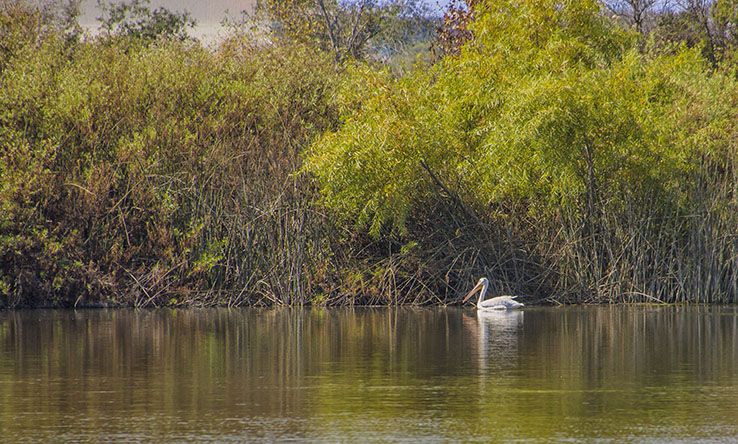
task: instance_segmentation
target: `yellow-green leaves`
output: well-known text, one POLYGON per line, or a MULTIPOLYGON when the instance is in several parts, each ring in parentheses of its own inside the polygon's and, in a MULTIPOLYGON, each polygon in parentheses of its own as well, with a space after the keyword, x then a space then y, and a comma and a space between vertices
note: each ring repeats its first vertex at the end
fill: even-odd
POLYGON ((430 69, 418 70, 399 80, 361 67, 349 71, 348 87, 341 96, 343 126, 319 139, 308 155, 308 168, 320 181, 325 202, 342 214, 368 227, 375 236, 385 225, 401 232, 406 218, 425 198, 439 192, 439 185, 465 191, 475 204, 524 199, 541 210, 562 205, 577 208, 584 199, 616 202, 624 191, 678 193, 679 183, 673 179, 688 171, 691 161, 730 138, 725 123, 735 112, 722 97, 735 88, 735 83, 710 71, 697 52, 685 49, 664 56, 640 53, 636 37, 601 15, 598 2, 586 0, 557 1, 533 0, 510 2, 503 0, 481 4, 473 28, 475 38, 456 56, 446 58, 430 69))
POLYGON ((335 125, 336 115, 330 94, 337 75, 331 57, 302 46, 243 47, 229 41, 212 50, 191 42, 156 41, 148 45, 131 45, 124 42, 88 40, 68 52, 63 41, 54 34, 14 49, 13 56, 0 62, 0 239, 0 292, 17 304, 24 298, 75 302, 81 293, 94 299, 129 290, 156 293, 184 287, 242 286, 253 275, 277 274, 289 242, 273 247, 281 238, 275 233, 293 226, 282 219, 304 220, 310 187, 296 191, 299 152, 324 129, 335 125))

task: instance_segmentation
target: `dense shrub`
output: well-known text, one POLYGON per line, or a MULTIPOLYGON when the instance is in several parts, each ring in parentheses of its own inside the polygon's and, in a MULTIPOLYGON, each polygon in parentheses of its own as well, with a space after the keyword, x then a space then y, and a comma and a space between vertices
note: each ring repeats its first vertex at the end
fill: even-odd
MULTIPOLYGON (((484 253, 472 266, 476 273, 491 273, 500 287, 554 294, 553 299, 581 301, 644 300, 735 300, 738 269, 733 233, 738 229, 734 194, 736 142, 737 92, 735 80, 712 71, 697 49, 680 48, 663 55, 641 51, 636 38, 600 14, 599 2, 578 0, 562 2, 485 2, 475 6, 476 21, 470 25, 475 38, 463 47, 458 56, 448 57, 429 70, 419 70, 401 79, 359 68, 338 100, 351 105, 344 108, 341 129, 324 135, 311 149, 306 167, 320 182, 324 202, 378 238, 394 231, 396 237, 419 242, 429 251, 427 226, 442 220, 436 216, 415 229, 416 221, 407 222, 444 195, 474 223, 456 227, 472 236, 463 247, 484 253), (522 250, 525 260, 511 260, 510 251, 522 250)), ((448 248, 444 277, 449 280, 448 267, 459 259, 460 245, 448 248)), ((457 281, 469 280, 468 272, 461 270, 457 281)))
POLYGON ((334 124, 335 113, 329 101, 335 71, 322 54, 301 46, 251 47, 235 37, 213 52, 192 43, 161 40, 148 46, 122 40, 80 43, 71 54, 62 39, 50 34, 39 41, 17 44, 2 71, 0 95, 0 204, 0 292, 13 304, 70 304, 100 300, 144 304, 191 301, 195 297, 234 303, 255 296, 302 298, 309 283, 301 280, 304 272, 321 260, 326 233, 323 218, 310 207, 311 188, 293 174, 300 165, 299 152, 314 136, 334 124), (220 296, 220 289, 237 290, 220 296))
POLYGON ((559 302, 671 301, 734 302, 738 294, 736 169, 738 86, 725 57, 718 66, 697 43, 676 44, 655 32, 648 41, 602 13, 601 4, 593 0, 476 2, 463 27, 464 35, 433 66, 419 65, 409 71, 355 60, 364 52, 339 57, 315 36, 234 35, 211 50, 177 32, 127 33, 157 18, 144 14, 130 22, 138 27, 111 28, 96 38, 81 39, 70 20, 9 0, 0 7, 0 305, 161 304, 452 303, 481 273, 492 277, 493 289, 559 302))

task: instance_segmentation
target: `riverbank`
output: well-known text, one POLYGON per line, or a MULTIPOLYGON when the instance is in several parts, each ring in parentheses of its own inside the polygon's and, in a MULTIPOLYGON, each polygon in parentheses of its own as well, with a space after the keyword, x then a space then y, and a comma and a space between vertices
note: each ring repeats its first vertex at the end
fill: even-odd
POLYGON ((269 31, 267 40, 242 31, 210 49, 178 32, 168 36, 114 34, 84 40, 34 8, 1 6, 0 18, 9 31, 0 35, 0 300, 5 307, 319 305, 441 305, 455 303, 481 275, 489 277, 493 294, 523 294, 529 302, 561 304, 662 302, 667 303, 733 303, 738 301, 738 126, 737 67, 727 52, 718 58, 667 33, 643 36, 603 13, 598 2, 584 0, 562 7, 556 2, 523 2, 509 8, 497 1, 477 13, 464 40, 435 57, 419 58, 417 67, 402 69, 361 52, 337 53, 317 31, 269 31), (541 24, 536 34, 529 33, 531 20, 541 24))

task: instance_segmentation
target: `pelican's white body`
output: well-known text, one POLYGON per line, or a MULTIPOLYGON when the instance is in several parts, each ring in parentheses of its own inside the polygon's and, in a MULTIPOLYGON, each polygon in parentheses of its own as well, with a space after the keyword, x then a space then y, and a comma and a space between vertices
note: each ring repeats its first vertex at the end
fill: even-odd
POLYGON ((515 309, 520 308, 525 305, 514 300, 515 296, 502 296, 491 298, 487 300, 483 300, 480 294, 480 298, 477 304, 477 309, 485 311, 515 309))
POLYGON ((481 278, 478 283, 467 295, 464 300, 465 301, 469 299, 475 292, 481 289, 478 301, 476 305, 478 310, 483 311, 506 310, 522 308, 525 305, 514 300, 517 296, 502 296, 491 298, 486 300, 484 299, 488 290, 489 282, 486 278, 481 278))

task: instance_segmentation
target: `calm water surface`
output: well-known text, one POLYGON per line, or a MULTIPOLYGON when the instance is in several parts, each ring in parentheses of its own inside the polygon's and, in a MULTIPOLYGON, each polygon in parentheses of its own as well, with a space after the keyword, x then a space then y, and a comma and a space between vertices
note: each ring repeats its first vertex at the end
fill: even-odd
POLYGON ((367 441, 530 440, 591 441, 738 441, 738 309, 731 307, 576 307, 572 308, 541 308, 484 316, 467 309, 158 310, 44 311, 0 312, 0 436, 2 441, 257 441, 288 440, 367 441))

